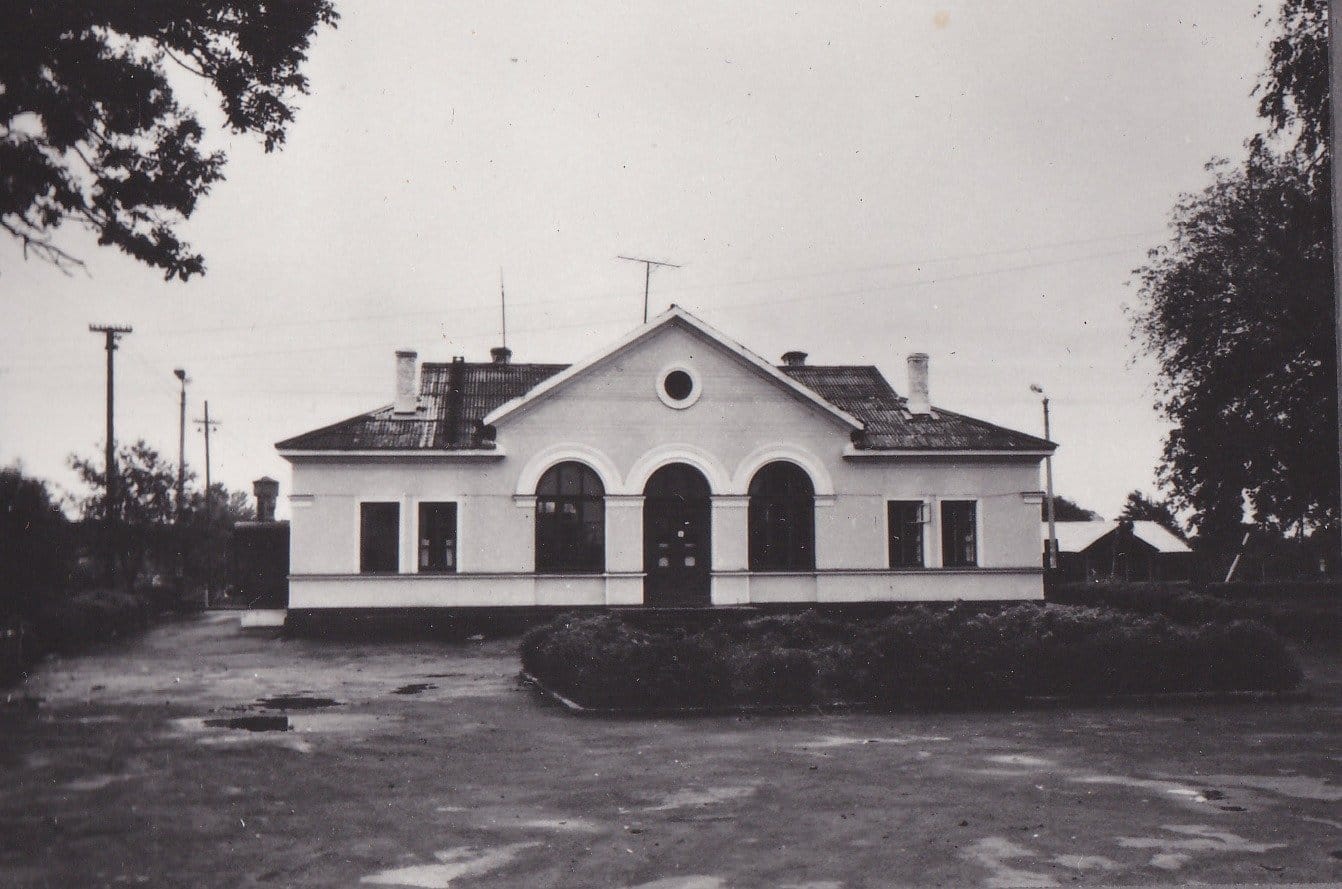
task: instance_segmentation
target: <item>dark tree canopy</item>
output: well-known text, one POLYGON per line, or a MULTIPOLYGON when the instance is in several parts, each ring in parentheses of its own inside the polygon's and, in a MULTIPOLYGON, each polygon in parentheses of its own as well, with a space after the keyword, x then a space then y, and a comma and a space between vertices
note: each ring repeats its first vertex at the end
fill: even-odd
MULTIPOLYGON (((1082 506, 1062 495, 1055 495, 1053 499, 1054 505, 1055 520, 1061 522, 1088 521, 1100 520, 1103 516, 1082 506)), ((1047 519, 1048 504, 1046 499, 1041 505, 1041 519, 1047 519)))
POLYGON ((1272 43, 1269 67, 1257 89, 1267 129, 1247 142, 1247 158, 1238 164, 1218 160, 1208 165, 1214 182, 1201 193, 1183 196, 1170 214, 1171 240, 1149 252, 1146 265, 1135 271, 1140 296, 1133 314, 1135 342, 1159 363, 1158 408, 1174 425, 1165 442, 1157 476, 1175 508, 1191 510, 1198 531, 1216 536, 1239 528, 1246 502, 1256 523, 1290 531, 1332 526, 1338 497, 1335 354, 1332 322, 1331 213, 1327 168, 1326 0, 1288 0, 1273 24, 1279 31, 1272 43))
POLYGON ((178 100, 167 72, 170 65, 208 81, 217 93, 230 130, 260 136, 268 152, 281 146, 294 115, 293 97, 307 92, 308 82, 300 70, 317 27, 337 22, 330 0, 291 0, 261 4, 220 0, 68 0, 61 2, 20 2, 3 3, 4 25, 0 29, 0 227, 22 243, 25 251, 65 269, 82 262, 52 242, 53 234, 65 223, 74 222, 96 232, 99 241, 182 280, 204 272, 204 260, 176 231, 213 184, 223 178, 225 154, 201 149, 204 130, 193 109, 178 100))
POLYGON ((1151 498, 1138 490, 1133 490, 1128 494, 1119 516, 1120 520, 1139 521, 1154 521, 1182 539, 1185 533, 1176 515, 1168 503, 1151 498))

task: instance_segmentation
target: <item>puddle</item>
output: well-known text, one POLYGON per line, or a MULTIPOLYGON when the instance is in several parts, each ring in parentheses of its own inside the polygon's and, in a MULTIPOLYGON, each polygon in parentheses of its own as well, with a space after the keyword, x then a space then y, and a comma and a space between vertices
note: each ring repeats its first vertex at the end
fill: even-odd
POLYGON ((1028 871, 1011 866, 1007 862, 1013 859, 1037 857, 1033 851, 1000 837, 987 837, 977 841, 959 854, 962 858, 988 869, 992 873, 985 884, 994 889, 1024 889, 1028 887, 1054 887, 1059 883, 1048 875, 1028 871))
POLYGON ((1209 784, 1262 790, 1293 798, 1330 802, 1342 802, 1342 787, 1330 783, 1326 780, 1302 775, 1286 776, 1231 775, 1209 775, 1202 778, 1209 784))
POLYGON ((799 747, 825 749, 861 745, 872 745, 879 744, 902 745, 949 741, 950 737, 919 735, 884 737, 862 737, 831 735, 798 744, 799 747))
POLYGON ((1261 854, 1274 849, 1285 848, 1285 843, 1256 843, 1229 832, 1223 831, 1204 825, 1165 825, 1161 829, 1179 835, 1183 838, 1161 837, 1117 837, 1119 845, 1125 848, 1154 850, 1150 863, 1154 867, 1166 870, 1175 870, 1192 860, 1194 852, 1261 854))
POLYGON ((648 812, 667 811, 689 807, 710 805, 743 798, 754 794, 756 788, 747 786, 745 787, 719 787, 700 790, 692 789, 683 789, 662 797, 660 803, 643 809, 648 812))
POLYGON ((369 714, 323 713, 297 713, 284 715, 272 714, 257 714, 212 718, 184 718, 171 720, 171 724, 179 733, 194 737, 197 743, 207 746, 225 747, 254 743, 270 743, 304 753, 312 752, 311 743, 298 735, 315 734, 357 734, 365 732, 379 724, 379 717, 369 714))
POLYGON ((534 842, 526 842, 491 848, 465 846, 432 853, 438 863, 417 865, 391 869, 363 877, 360 882, 367 884, 420 887, 424 889, 447 889, 458 877, 474 877, 483 875, 507 865, 522 851, 541 844, 534 842))
POLYGON ((540 818, 519 822, 517 826, 522 828, 542 830, 561 831, 569 831, 589 833, 596 833, 601 830, 596 824, 580 818, 568 819, 555 819, 540 818))
POLYGON ((997 755, 986 757, 989 761, 1002 764, 1035 768, 1045 768, 1055 766, 1054 762, 1050 760, 1026 755, 1010 754, 1008 755, 997 755))
POLYGON ((437 689, 436 685, 429 683, 411 683, 393 690, 392 694, 403 695, 416 695, 428 690, 437 689))
MULTIPOLYGON (((1250 810, 1252 801, 1247 798, 1214 788, 1200 788, 1176 780, 1160 779, 1142 779, 1123 776, 1092 775, 1072 777, 1068 779, 1074 783, 1113 785, 1154 792, 1202 811, 1209 807, 1228 812, 1242 812, 1250 810)), ((1214 776, 1204 776, 1207 782, 1225 784, 1214 776)))
POLYGON ((325 697, 313 697, 301 695, 280 695, 260 699, 255 703, 263 709, 282 710, 308 710, 339 706, 341 702, 325 697))
POLYGON ((288 716, 251 715, 238 717, 205 719, 201 720, 203 728, 217 728, 255 732, 291 731, 292 727, 288 716))
POLYGON ((1051 858, 1052 862, 1060 866, 1079 871, 1100 870, 1114 870, 1119 866, 1107 857, 1095 855, 1059 854, 1051 858))
POLYGON ((721 877, 704 875, 690 875, 664 878, 630 887, 628 889, 726 889, 727 885, 721 877))
POLYGON ((128 780, 135 776, 124 774, 122 775, 100 775, 69 781, 63 785, 63 789, 78 792, 88 792, 103 789, 117 782, 128 780))

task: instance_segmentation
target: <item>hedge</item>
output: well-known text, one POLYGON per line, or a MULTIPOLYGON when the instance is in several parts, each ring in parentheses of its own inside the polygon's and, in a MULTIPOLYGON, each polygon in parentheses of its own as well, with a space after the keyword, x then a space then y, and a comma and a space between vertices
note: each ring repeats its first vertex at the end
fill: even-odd
POLYGON ((694 632, 680 629, 639 630, 616 615, 566 615, 525 635, 521 645, 522 668, 549 688, 585 707, 623 709, 711 708, 756 705, 858 704, 883 709, 1003 705, 1038 696, 1090 697, 1122 694, 1241 690, 1274 691, 1296 688, 1303 675, 1281 639, 1262 625, 1244 621, 1183 626, 1168 619, 1095 608, 1020 605, 994 613, 966 608, 915 607, 874 622, 843 621, 808 612, 795 616, 771 617, 694 632))
POLYGON ((38 659, 50 652, 71 654, 97 644, 140 631, 148 625, 153 616, 178 602, 178 598, 162 590, 155 591, 154 595, 102 589, 63 595, 43 602, 30 621, 0 621, 0 686, 21 678, 38 659))
POLYGON ((1050 602, 1073 605, 1107 607, 1140 614, 1162 616, 1182 624, 1192 625, 1239 620, 1257 621, 1285 636, 1303 641, 1335 639, 1342 635, 1342 597, 1324 592, 1335 587, 1329 584, 1314 582, 1293 582, 1278 584, 1210 584, 1198 589, 1216 593, 1211 595, 1198 591, 1186 584, 1102 581, 1052 585, 1046 593, 1050 602), (1265 586, 1277 586, 1284 591, 1280 597, 1268 595, 1265 586), (1306 590, 1320 591, 1306 596, 1306 590))

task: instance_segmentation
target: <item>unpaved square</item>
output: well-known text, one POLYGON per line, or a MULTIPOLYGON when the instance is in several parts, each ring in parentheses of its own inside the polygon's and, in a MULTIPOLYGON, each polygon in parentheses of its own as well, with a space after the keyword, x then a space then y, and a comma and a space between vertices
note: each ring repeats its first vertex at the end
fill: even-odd
POLYGON ((728 889, 732 887, 1021 886, 1207 883, 1319 883, 1342 880, 1342 654, 1304 652, 1313 698, 1304 702, 972 713, 617 720, 574 718, 517 686, 516 640, 362 642, 270 639, 238 634, 236 615, 212 614, 157 628, 141 638, 86 657, 49 662, 19 691, 42 699, 40 706, 0 705, 0 886, 189 886, 656 887, 660 889, 728 889))

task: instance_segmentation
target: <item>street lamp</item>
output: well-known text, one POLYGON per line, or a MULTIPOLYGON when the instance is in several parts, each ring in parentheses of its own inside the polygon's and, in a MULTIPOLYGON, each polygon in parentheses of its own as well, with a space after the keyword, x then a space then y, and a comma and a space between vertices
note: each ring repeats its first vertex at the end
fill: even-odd
MULTIPOLYGON (((1048 562, 1048 568, 1055 572, 1057 568, 1057 543, 1055 521, 1055 506, 1053 488, 1052 461, 1051 454, 1045 457, 1046 473, 1046 512, 1048 528, 1048 544, 1047 548, 1048 562)), ((1042 387, 1037 384, 1030 384, 1030 390, 1042 397, 1042 401, 1044 424, 1044 439, 1050 440, 1049 400, 1042 387)))
POLYGON ((185 425, 186 399, 185 386, 189 380, 186 371, 181 368, 176 368, 173 373, 180 383, 179 420, 179 459, 176 492, 176 521, 180 523, 182 515, 184 491, 185 449, 185 425))

